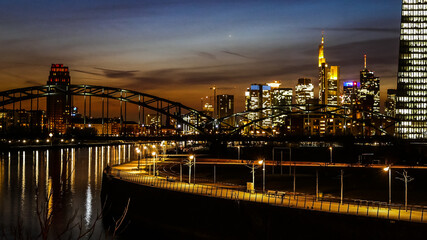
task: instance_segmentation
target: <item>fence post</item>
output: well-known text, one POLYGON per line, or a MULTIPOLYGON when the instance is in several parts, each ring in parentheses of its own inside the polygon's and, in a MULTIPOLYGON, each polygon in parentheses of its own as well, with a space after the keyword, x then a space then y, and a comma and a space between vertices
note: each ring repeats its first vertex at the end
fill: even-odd
POLYGON ((410 216, 409 220, 412 221, 412 206, 410 212, 410 216))
POLYGON ((388 208, 387 219, 389 219, 390 213, 390 205, 388 208))
POLYGON ((304 206, 304 208, 306 208, 306 204, 307 196, 305 193, 304 206))
POLYGON ((348 215, 349 213, 349 211, 350 203, 348 203, 347 212, 348 215))
POLYGON ((399 206, 399 209, 398 220, 400 220, 401 210, 401 206, 399 206))
POLYGON ((320 209, 322 212, 323 206, 323 199, 321 199, 321 205, 320 209))
POLYGON ((377 213, 377 219, 379 217, 379 213, 380 203, 378 204, 377 213))
POLYGON ((423 222, 424 208, 422 208, 421 221, 422 222, 423 222))
POLYGON ((356 215, 360 214, 359 213, 360 202, 358 202, 357 210, 356 215))
POLYGON ((369 202, 367 202, 367 216, 369 216, 369 202))
POLYGON ((329 203, 329 212, 331 212, 331 203, 333 202, 329 201, 330 205, 329 203))

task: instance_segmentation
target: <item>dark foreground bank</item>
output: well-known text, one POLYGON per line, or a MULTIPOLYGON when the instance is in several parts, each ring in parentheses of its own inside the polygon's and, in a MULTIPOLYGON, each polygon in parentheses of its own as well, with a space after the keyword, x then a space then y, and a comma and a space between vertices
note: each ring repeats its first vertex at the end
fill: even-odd
POLYGON ((427 234, 427 225, 421 224, 386 220, 348 215, 344 215, 291 208, 286 208, 263 204, 243 201, 221 199, 172 191, 131 183, 114 178, 104 173, 102 185, 101 197, 106 209, 104 219, 104 224, 109 225, 113 224, 113 219, 119 219, 130 198, 130 202, 125 220, 121 226, 120 237, 125 239, 137 237, 141 239, 276 239, 288 239, 292 238, 303 239, 323 238, 328 239, 424 239, 427 234))

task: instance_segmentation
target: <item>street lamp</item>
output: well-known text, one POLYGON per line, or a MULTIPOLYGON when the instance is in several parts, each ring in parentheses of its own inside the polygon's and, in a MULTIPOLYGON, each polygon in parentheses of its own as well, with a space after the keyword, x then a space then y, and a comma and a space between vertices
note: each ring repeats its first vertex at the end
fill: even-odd
POLYGON ((147 148, 144 144, 143 148, 143 152, 142 155, 144 156, 145 162, 145 166, 147 169, 147 165, 148 167, 146 152, 147 148))
POLYGON ((192 164, 194 167, 193 182, 195 185, 196 181, 196 159, 195 155, 190 155, 189 158, 191 162, 192 160, 192 164))
POLYGON ((389 173, 389 205, 391 205, 391 165, 389 165, 383 169, 385 171, 389 173))
POLYGON ((408 193, 407 188, 407 183, 412 181, 415 179, 409 176, 408 175, 407 171, 405 170, 403 170, 403 173, 396 172, 399 174, 403 176, 403 178, 401 178, 397 177, 395 178, 401 180, 405 182, 405 210, 407 210, 407 197, 408 193))
POLYGON ((52 147, 53 144, 53 139, 52 141, 53 133, 49 133, 50 140, 51 144, 52 147))
MULTIPOLYGON (((252 177, 252 182, 253 190, 255 190, 255 170, 259 168, 260 166, 257 165, 256 167, 255 162, 254 160, 248 160, 246 166, 250 168, 251 169, 252 177)), ((258 163, 262 164, 262 160, 258 162, 258 163)))
POLYGON ((153 173, 156 178, 156 156, 157 156, 156 152, 152 152, 152 156, 154 157, 153 170, 154 173, 153 173))
POLYGON ((189 157, 189 161, 185 164, 189 167, 189 185, 191 182, 191 169, 194 163, 193 161, 194 157, 194 155, 190 155, 189 157))
POLYGON ((238 151, 238 160, 240 160, 240 146, 241 148, 240 144, 238 147, 237 145, 238 151))
POLYGON ((261 163, 263 167, 262 171, 263 169, 263 192, 265 192, 265 160, 260 160, 258 162, 261 166, 261 163))
POLYGON ((138 163, 137 168, 139 171, 140 167, 140 154, 141 152, 139 148, 136 148, 136 150, 138 157, 138 163))
POLYGON ((332 159, 332 155, 333 147, 331 146, 329 147, 330 153, 330 161, 331 165, 333 161, 332 159))

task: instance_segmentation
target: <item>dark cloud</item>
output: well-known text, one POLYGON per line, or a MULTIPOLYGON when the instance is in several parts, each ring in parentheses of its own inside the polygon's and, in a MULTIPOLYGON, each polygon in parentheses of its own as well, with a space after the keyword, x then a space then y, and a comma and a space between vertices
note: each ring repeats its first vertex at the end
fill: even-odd
POLYGON ((138 71, 136 70, 128 71, 120 70, 116 70, 101 68, 97 67, 94 69, 102 70, 105 76, 109 78, 114 78, 118 79, 123 78, 133 78, 138 71))
POLYGON ((236 56, 248 59, 254 59, 256 58, 249 57, 245 55, 238 53, 226 50, 224 50, 221 52, 228 54, 235 56, 236 56))
POLYGON ((72 69, 72 71, 81 73, 93 75, 98 76, 104 76, 103 74, 92 72, 75 69, 72 69))
POLYGON ((212 60, 216 60, 216 56, 210 53, 206 52, 198 52, 197 54, 198 56, 212 60))

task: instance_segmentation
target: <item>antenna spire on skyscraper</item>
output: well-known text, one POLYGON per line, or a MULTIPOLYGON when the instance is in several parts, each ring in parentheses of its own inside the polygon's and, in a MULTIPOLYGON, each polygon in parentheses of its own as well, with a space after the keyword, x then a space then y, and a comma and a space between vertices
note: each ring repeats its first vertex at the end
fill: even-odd
POLYGON ((367 56, 368 55, 364 54, 364 69, 368 68, 367 67, 367 56))

